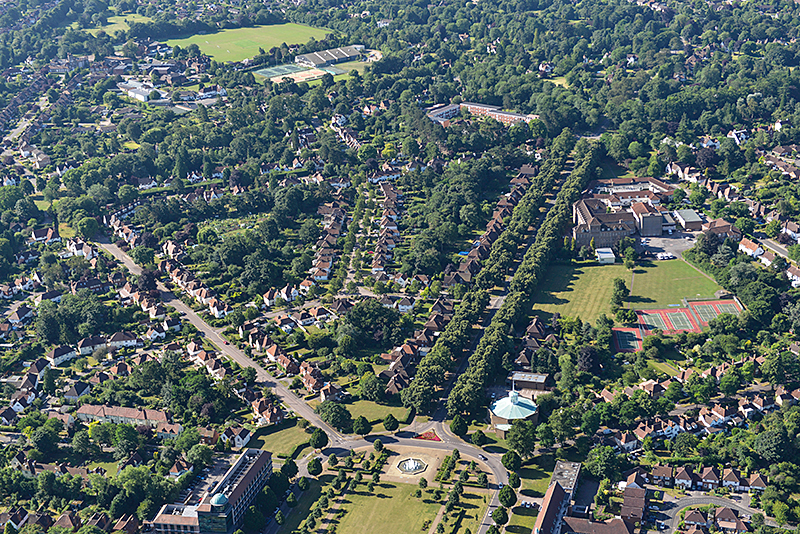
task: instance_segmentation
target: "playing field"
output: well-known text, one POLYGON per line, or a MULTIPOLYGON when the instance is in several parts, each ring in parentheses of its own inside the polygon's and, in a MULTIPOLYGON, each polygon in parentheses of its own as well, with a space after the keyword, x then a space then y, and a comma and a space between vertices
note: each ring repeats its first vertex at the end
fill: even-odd
POLYGON ((181 39, 173 39, 166 42, 171 46, 177 45, 184 48, 191 44, 197 44, 203 52, 220 62, 239 61, 258 55, 260 47, 266 51, 273 47, 279 47, 282 43, 291 44, 299 44, 306 43, 312 36, 319 41, 332 31, 293 23, 275 25, 244 28, 228 29, 209 34, 197 35, 181 39))
MULTIPOLYGON (((375 486, 372 494, 367 493, 365 484, 360 485, 357 493, 348 493, 345 504, 340 508, 347 511, 342 518, 334 521, 338 523, 336 532, 340 534, 371 534, 379 530, 382 534, 405 534, 423 531, 421 527, 426 519, 432 521, 441 507, 441 503, 433 502, 428 498, 415 499, 412 495, 417 488, 417 484, 397 484, 383 482, 375 486), (380 525, 379 529, 375 525, 380 525)), ((426 497, 431 497, 426 493, 426 497)))
POLYGON ((612 280, 618 277, 624 279, 629 286, 631 273, 621 265, 607 265, 579 264, 567 265, 555 264, 550 267, 545 276, 539 292, 535 297, 534 312, 541 311, 551 314, 557 312, 564 316, 578 317, 592 321, 601 314, 611 315, 611 306, 612 280))
MULTIPOLYGON (((631 291, 628 307, 635 309, 657 309, 680 305, 683 298, 692 298, 698 295, 711 296, 721 287, 680 259, 648 263, 637 267, 632 274, 620 264, 602 265, 587 262, 568 265, 554 264, 549 270, 535 299, 534 310, 548 314, 557 312, 565 316, 580 317, 584 320, 594 321, 602 312, 611 316, 610 305, 613 278, 622 278, 631 291)), ((675 316, 677 330, 686 326, 682 317, 675 316)), ((660 316, 653 321, 660 321, 660 316)))
POLYGON ((683 298, 692 298, 698 296, 713 296, 715 292, 721 289, 719 285, 699 272, 682 260, 670 260, 650 263, 635 268, 631 287, 631 307, 635 309, 667 308, 672 305, 680 305, 683 298))
POLYGON ((107 24, 99 28, 88 29, 87 32, 95 36, 101 31, 102 31, 111 36, 112 36, 118 31, 126 31, 130 29, 130 24, 136 22, 145 23, 153 20, 146 16, 133 13, 127 14, 108 17, 107 24))

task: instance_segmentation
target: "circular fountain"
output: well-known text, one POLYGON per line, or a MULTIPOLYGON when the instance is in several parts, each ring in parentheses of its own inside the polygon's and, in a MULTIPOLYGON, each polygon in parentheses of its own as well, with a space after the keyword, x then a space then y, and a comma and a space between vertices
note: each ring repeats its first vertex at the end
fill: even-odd
POLYGON ((427 469, 427 465, 422 460, 414 458, 408 458, 399 462, 398 469, 404 474, 409 475, 413 475, 418 474, 423 472, 427 469))

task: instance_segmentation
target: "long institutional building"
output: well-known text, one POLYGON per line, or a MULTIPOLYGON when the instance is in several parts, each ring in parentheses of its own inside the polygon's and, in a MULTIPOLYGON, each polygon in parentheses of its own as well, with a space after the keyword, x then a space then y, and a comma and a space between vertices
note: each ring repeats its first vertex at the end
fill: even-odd
POLYGON ((244 514, 261 490, 265 487, 272 472, 271 453, 256 449, 245 449, 219 480, 211 483, 211 487, 201 498, 199 504, 194 505, 180 504, 165 504, 152 521, 153 529, 159 534, 230 534, 241 525, 244 514))
POLYGON ((484 116, 492 118, 508 126, 518 122, 528 122, 538 119, 539 115, 527 114, 529 115, 503 111, 501 107, 470 102, 464 102, 457 104, 443 105, 429 109, 427 115, 430 119, 443 125, 448 127, 450 119, 457 116, 462 108, 467 109, 473 116, 484 116))

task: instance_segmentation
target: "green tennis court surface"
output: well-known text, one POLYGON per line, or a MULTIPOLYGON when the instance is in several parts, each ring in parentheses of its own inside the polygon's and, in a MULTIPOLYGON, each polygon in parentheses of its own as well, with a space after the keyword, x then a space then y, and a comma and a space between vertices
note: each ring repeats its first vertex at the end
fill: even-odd
POLYGON ((615 331, 618 349, 622 351, 635 351, 639 349, 639 340, 637 335, 634 331, 616 330, 615 331))
POLYGON ((733 303, 720 303, 716 305, 716 306, 720 313, 728 313, 736 315, 739 315, 740 311, 737 305, 733 303))
POLYGON ((668 313, 667 317, 675 330, 694 330, 694 326, 684 312, 676 312, 674 313, 668 313))
POLYGON ((696 305, 692 307, 702 321, 706 323, 715 318, 718 314, 712 305, 696 305))
POLYGON ((263 68, 254 72, 257 74, 269 78, 282 75, 290 74, 306 70, 306 68, 296 65, 286 64, 263 68))
POLYGON ((647 329, 652 330, 657 328, 663 330, 669 330, 665 322, 660 314, 653 314, 643 313, 642 315, 643 323, 647 329))

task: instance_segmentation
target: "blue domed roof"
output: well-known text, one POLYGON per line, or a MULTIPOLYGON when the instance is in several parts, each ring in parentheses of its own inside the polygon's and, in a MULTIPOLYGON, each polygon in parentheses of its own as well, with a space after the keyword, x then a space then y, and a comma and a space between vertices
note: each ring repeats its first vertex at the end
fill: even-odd
POLYGON ((227 504, 228 500, 226 496, 220 493, 218 493, 211 497, 210 504, 216 506, 223 506, 227 504))
POLYGON ((498 417, 508 420, 525 419, 536 413, 538 408, 534 402, 526 398, 520 396, 518 392, 512 390, 508 396, 499 400, 492 404, 491 411, 498 417))

